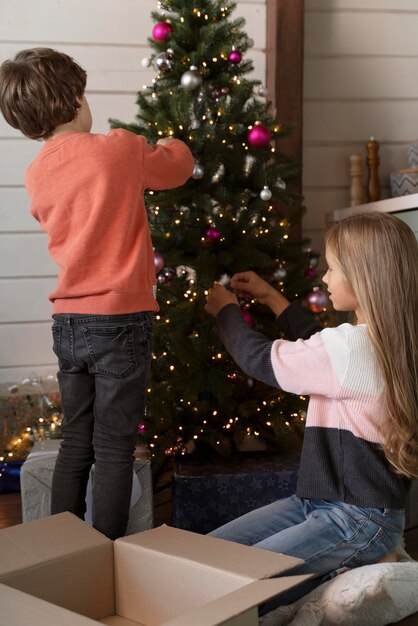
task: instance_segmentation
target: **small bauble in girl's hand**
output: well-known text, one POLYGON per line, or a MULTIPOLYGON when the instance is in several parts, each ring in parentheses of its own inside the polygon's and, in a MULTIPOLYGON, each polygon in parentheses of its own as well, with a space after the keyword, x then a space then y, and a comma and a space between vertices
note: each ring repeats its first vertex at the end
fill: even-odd
POLYGON ((153 39, 157 42, 162 43, 166 41, 169 37, 173 29, 169 22, 158 22, 154 27, 152 33, 153 39))
POLYGON ((248 143, 253 147, 259 148, 268 146, 270 142, 271 137, 269 129, 265 125, 257 124, 249 130, 248 135, 248 143))
POLYGON ((319 313, 325 311, 327 307, 329 301, 326 293, 318 289, 319 290, 314 290, 307 294, 306 299, 308 306, 309 310, 314 313, 319 313))

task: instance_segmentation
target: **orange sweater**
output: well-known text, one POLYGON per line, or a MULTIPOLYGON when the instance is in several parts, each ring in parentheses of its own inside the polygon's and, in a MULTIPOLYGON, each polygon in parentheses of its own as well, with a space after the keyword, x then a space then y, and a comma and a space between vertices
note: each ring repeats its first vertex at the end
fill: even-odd
POLYGON ((25 182, 31 201, 31 212, 48 234, 48 247, 51 256, 60 267, 57 287, 49 297, 53 304, 53 313, 80 313, 107 315, 158 310, 155 294, 155 269, 153 251, 144 203, 144 189, 162 190, 181 186, 192 174, 194 163, 191 153, 186 144, 178 140, 162 145, 150 146, 143 137, 118 128, 106 135, 74 132, 66 133, 46 143, 27 170, 25 182))

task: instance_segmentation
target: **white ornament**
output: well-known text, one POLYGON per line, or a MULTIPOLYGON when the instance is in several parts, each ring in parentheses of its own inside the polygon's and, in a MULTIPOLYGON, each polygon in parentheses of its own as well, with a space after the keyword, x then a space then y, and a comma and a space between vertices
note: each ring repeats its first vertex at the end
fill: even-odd
POLYGON ((269 186, 264 186, 262 191, 260 193, 261 200, 268 201, 271 199, 272 195, 272 193, 268 187, 269 186))
POLYGON ((144 57, 141 62, 142 67, 146 68, 150 67, 151 63, 151 59, 148 57, 144 57))
POLYGON ((184 89, 188 91, 192 91, 197 88, 202 84, 202 78, 195 66, 191 66, 189 70, 184 73, 181 78, 181 85, 184 89))
POLYGON ((279 189, 284 190, 286 189, 286 184, 284 180, 280 178, 279 178, 276 183, 276 185, 279 189))

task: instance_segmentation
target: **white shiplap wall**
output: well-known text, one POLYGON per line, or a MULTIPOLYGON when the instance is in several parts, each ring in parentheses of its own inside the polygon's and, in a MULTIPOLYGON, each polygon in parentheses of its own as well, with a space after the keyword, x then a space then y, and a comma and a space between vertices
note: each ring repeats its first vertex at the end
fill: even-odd
MULTIPOLYGON (((10 58, 20 49, 36 46, 52 47, 66 52, 75 58, 88 72, 87 95, 94 119, 93 132, 107 132, 109 128, 107 119, 113 117, 128 122, 133 120, 137 112, 136 92, 154 76, 154 70, 144 70, 141 65, 142 58, 148 54, 147 40, 152 30, 151 11, 157 9, 157 0, 0 0, 0 61, 10 58)), ((51 348, 50 325, 50 304, 47 298, 54 286, 58 269, 48 256, 46 235, 40 232, 37 223, 29 214, 27 197, 23 186, 24 172, 41 147, 39 143, 23 138, 0 118, 0 382, 18 382, 32 371, 42 376, 56 372, 56 360, 51 348)), ((266 0, 239 0, 235 16, 246 17, 246 32, 256 42, 249 54, 253 59, 256 77, 265 82, 265 34, 266 0)))
POLYGON ((304 193, 307 213, 304 219, 304 233, 311 238, 315 248, 322 249, 322 235, 326 214, 349 205, 349 155, 360 152, 364 158, 364 185, 366 181, 365 143, 371 135, 380 142, 380 159, 379 176, 383 198, 389 197, 389 172, 407 167, 406 145, 418 138, 418 0, 305 0, 304 124, 304 193))

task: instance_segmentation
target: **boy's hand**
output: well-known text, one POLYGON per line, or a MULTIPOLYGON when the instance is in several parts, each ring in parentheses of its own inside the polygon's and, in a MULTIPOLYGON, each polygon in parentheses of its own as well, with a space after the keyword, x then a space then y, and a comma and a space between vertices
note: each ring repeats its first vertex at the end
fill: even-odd
POLYGON ((232 303, 238 305, 238 301, 235 295, 231 292, 227 290, 221 285, 218 283, 214 283, 213 287, 209 291, 206 302, 205 309, 206 312, 216 317, 221 310, 227 305, 232 303))
POLYGON ((176 139, 173 137, 164 137, 166 138, 161 138, 157 140, 156 145, 163 145, 168 143, 176 139))

